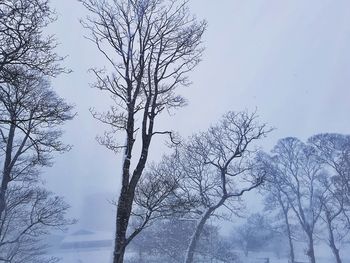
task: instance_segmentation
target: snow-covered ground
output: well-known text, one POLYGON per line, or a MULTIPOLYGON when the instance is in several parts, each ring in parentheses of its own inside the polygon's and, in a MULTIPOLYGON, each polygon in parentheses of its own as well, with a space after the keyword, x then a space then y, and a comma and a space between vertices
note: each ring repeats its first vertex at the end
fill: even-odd
MULTIPOLYGON (((60 244, 57 244, 56 249, 50 254, 62 259, 61 263, 87 263, 112 262, 112 250, 113 246, 112 237, 109 232, 99 232, 79 231, 68 236, 61 240, 60 244)), ((247 258, 239 251, 235 251, 240 257, 242 263, 265 263, 267 258, 269 259, 269 263, 288 263, 288 259, 284 256, 278 259, 273 253, 269 252, 263 253, 250 252, 247 258)), ((335 262, 329 249, 325 244, 318 244, 316 249, 317 263, 331 263, 335 262)), ((296 243, 297 261, 302 262, 309 262, 303 251, 305 244, 301 243, 296 243)), ((341 255, 343 259, 343 263, 350 263, 350 245, 341 247, 341 255)), ((152 263, 152 260, 144 258, 142 262, 152 263)), ((126 258, 131 256, 129 253, 126 258)), ((208 262, 200 262, 204 263, 208 262)))
MULTIPOLYGON (((102 250, 84 251, 81 250, 79 251, 60 253, 56 253, 55 256, 62 258, 62 263, 86 263, 107 262, 112 262, 111 250, 104 249, 106 250, 100 249, 102 250)), ((270 253, 250 253, 249 257, 241 256, 241 263, 264 263, 264 258, 269 258, 270 262, 268 263, 288 263, 287 258, 281 258, 279 259, 270 253)), ((328 256, 329 257, 317 257, 317 263, 331 263, 335 262, 332 257, 328 256)), ((307 263, 308 262, 307 258, 303 257, 298 257, 298 261, 307 263)), ((345 257, 343 263, 350 263, 349 256, 346 260, 345 257)), ((144 259, 144 262, 147 262, 147 259, 144 259)))
MULTIPOLYGON (((286 258, 278 258, 270 253, 251 253, 251 255, 247 258, 242 255, 241 259, 242 263, 264 263, 264 258, 269 258, 269 263, 288 263, 288 259, 286 258)), ((327 257, 317 257, 316 262, 319 263, 332 263, 336 261, 330 256, 325 256, 327 257)), ((309 263, 308 259, 304 256, 301 256, 297 257, 298 262, 309 263)), ((344 258, 343 263, 350 263, 349 257, 348 260, 344 258)))
POLYGON ((107 262, 112 262, 111 251, 109 250, 101 250, 87 251, 83 251, 79 250, 81 251, 68 252, 60 253, 61 252, 55 253, 54 252, 54 256, 60 258, 62 263, 91 263, 104 262, 109 263, 107 262))
MULTIPOLYGON (((273 253, 262 253, 264 252, 257 253, 251 252, 246 258, 241 252, 237 252, 240 256, 242 263, 264 263, 264 258, 269 258, 269 263, 288 263, 287 257, 285 256, 279 258, 273 253)), ((316 259, 316 263, 334 263, 335 260, 328 246, 322 243, 317 245, 315 249, 316 259)), ((296 258, 297 262, 309 263, 308 259, 303 251, 306 244, 300 243, 295 243, 296 251, 296 258)), ((345 245, 340 249, 341 256, 343 260, 343 263, 350 263, 350 245, 345 245)))

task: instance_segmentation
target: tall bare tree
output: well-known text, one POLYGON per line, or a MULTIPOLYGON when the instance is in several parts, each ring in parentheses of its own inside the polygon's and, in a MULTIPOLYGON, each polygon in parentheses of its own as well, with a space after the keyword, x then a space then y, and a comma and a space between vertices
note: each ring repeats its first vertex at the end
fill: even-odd
POLYGON ((344 237, 348 234, 349 230, 348 222, 346 212, 346 199, 344 193, 345 187, 339 190, 339 187, 334 187, 339 183, 335 181, 339 179, 335 176, 331 176, 328 174, 321 179, 321 182, 325 192, 321 197, 320 201, 322 205, 322 213, 320 217, 325 224, 327 230, 328 236, 327 244, 329 245, 337 263, 342 263, 339 249, 340 243, 344 237))
POLYGON ((258 158, 256 159, 259 164, 260 168, 264 171, 266 175, 262 193, 265 197, 265 209, 269 211, 273 211, 277 210, 277 217, 282 217, 285 233, 288 239, 289 251, 289 257, 290 263, 295 263, 295 253, 293 239, 293 234, 291 218, 291 207, 288 200, 288 196, 286 194, 283 181, 279 176, 279 172, 275 168, 273 164, 273 158, 263 153, 259 153, 258 158))
POLYGON ((331 249, 337 263, 341 263, 342 262, 339 249, 339 242, 345 237, 348 232, 349 226, 348 214, 349 210, 350 162, 350 135, 334 134, 318 134, 311 137, 308 141, 312 146, 316 148, 316 154, 328 173, 323 177, 321 182, 325 192, 321 200, 323 213, 321 217, 326 225, 328 234, 328 244, 331 249))
MULTIPOLYGON (((193 188, 197 187, 197 192, 202 201, 200 216, 198 219, 195 230, 190 242, 187 252, 185 262, 192 263, 194 258, 195 249, 206 222, 215 213, 217 209, 223 206, 229 207, 228 201, 236 200, 245 193, 257 187, 263 182, 264 174, 259 173, 255 173, 256 169, 253 160, 255 151, 254 142, 266 136, 269 131, 265 124, 259 124, 255 113, 251 114, 244 112, 227 112, 217 126, 212 126, 207 132, 194 136, 185 148, 185 161, 187 164, 187 171, 195 173, 189 174, 191 184, 193 188), (192 170, 198 168, 202 169, 199 174, 192 170), (200 166, 192 166, 193 161, 200 166)), ((232 210, 235 205, 231 203, 232 210)))
POLYGON ((62 152, 70 148, 59 141, 62 134, 59 126, 73 117, 71 112, 72 107, 64 102, 50 87, 49 78, 67 71, 59 65, 63 58, 56 54, 55 49, 57 43, 54 36, 44 35, 46 27, 55 20, 55 15, 49 5, 49 0, 1 0, 0 5, 0 164, 2 165, 0 179, 0 256, 2 261, 9 262, 53 262, 42 257, 43 247, 39 240, 53 227, 61 227, 70 222, 63 218, 68 207, 61 198, 55 196, 40 187, 40 179, 39 174, 41 166, 50 166, 53 152, 62 152))
MULTIPOLYGON (((40 183, 39 172, 40 167, 51 165, 51 161, 54 152, 64 152, 70 148, 59 140, 63 132, 58 128, 66 121, 72 119, 71 106, 65 103, 51 88, 48 81, 36 71, 25 70, 21 67, 11 69, 11 83, 0 83, 0 162, 2 166, 0 178, 1 182, 0 195, 0 250, 7 248, 8 252, 7 256, 13 258, 11 262, 23 262, 19 258, 34 252, 33 247, 29 249, 28 244, 35 245, 34 241, 51 226, 61 226, 68 222, 62 219, 68 207, 61 199, 52 199, 52 195, 42 190, 38 190, 38 184, 40 183)), ((26 262, 34 262, 34 259, 27 259, 26 262)))
POLYGON ((316 157, 314 148, 302 142, 296 138, 289 137, 280 140, 274 148, 272 152, 273 154, 271 160, 274 167, 275 176, 279 180, 276 182, 281 184, 283 188, 283 192, 302 229, 306 236, 308 241, 308 247, 306 253, 311 263, 315 263, 316 261, 314 249, 314 245, 316 226, 320 218, 322 210, 322 205, 320 201, 324 194, 324 190, 321 185, 320 180, 324 175, 323 167, 316 157))
POLYGON ((123 149, 124 153, 122 176, 122 185, 118 202, 116 224, 116 233, 113 263, 122 263, 127 243, 127 232, 131 214, 135 191, 146 164, 152 139, 156 135, 171 135, 171 131, 160 131, 155 129, 155 121, 161 112, 184 106, 185 99, 175 93, 178 86, 187 86, 189 83, 187 75, 199 62, 202 54, 201 39, 206 26, 204 21, 197 22, 196 18, 191 15, 187 7, 187 1, 167 0, 80 0, 91 14, 81 24, 90 31, 89 39, 94 42, 109 64, 110 74, 106 70, 92 69, 98 80, 95 87, 109 93, 114 102, 109 111, 103 114, 93 112, 94 117, 109 125, 112 129, 99 141, 108 148, 116 152, 123 149), (122 130, 126 136, 126 143, 120 143, 115 137, 122 130), (140 153, 135 153, 136 134, 140 134, 140 153))

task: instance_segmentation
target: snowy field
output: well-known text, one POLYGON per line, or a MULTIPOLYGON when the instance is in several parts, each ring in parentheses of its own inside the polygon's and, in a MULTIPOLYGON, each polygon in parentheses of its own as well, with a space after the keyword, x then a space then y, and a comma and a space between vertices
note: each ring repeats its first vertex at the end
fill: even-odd
POLYGON ((93 263, 104 262, 109 263, 107 262, 112 262, 112 256, 111 250, 95 250, 91 251, 83 250, 85 251, 79 250, 78 251, 74 251, 62 253, 63 252, 54 253, 53 255, 59 258, 60 258, 62 263, 93 263))
MULTIPOLYGON (((54 242, 56 247, 50 254, 61 259, 61 263, 87 263, 112 262, 112 255, 113 245, 111 232, 92 232, 83 230, 74 233, 54 242)), ((288 263, 287 254, 286 256, 287 247, 280 249, 280 259, 274 253, 268 252, 265 253, 261 252, 250 252, 246 258, 240 250, 234 250, 236 254, 240 257, 240 263, 267 263, 266 259, 268 258, 270 263, 288 263)), ((328 246, 323 243, 318 243, 315 249, 317 263, 331 263, 335 262, 328 246)), ((295 247, 296 259, 299 262, 308 263, 308 260, 304 252, 306 244, 301 242, 294 242, 295 247)), ((341 256, 343 260, 343 263, 350 263, 350 244, 340 247, 341 256)), ((126 253, 126 259, 135 258, 139 259, 138 253, 126 253)), ((154 263, 154 261, 150 258, 143 258, 140 263, 154 263)), ((132 263, 139 263, 138 260, 133 260, 132 263)), ((197 262, 195 263, 207 263, 209 261, 197 262)), ((212 261, 210 263, 221 263, 217 261, 212 261)), ((128 259, 126 263, 130 262, 128 259)))
MULTIPOLYGON (((100 250, 88 251, 86 250, 74 251, 63 253, 55 253, 55 256, 62 258, 62 263, 86 263, 107 262, 112 262, 111 250, 106 250, 102 249, 100 250)), ((270 253, 251 253, 248 257, 241 255, 241 263, 265 263, 264 258, 269 258, 270 263, 288 263, 288 258, 281 258, 279 259, 270 253)), ((322 257, 317 257, 317 263, 331 263, 335 262, 332 257, 328 256, 322 257)), ((343 250, 344 259, 342 263, 350 263, 350 259, 349 255, 345 256, 344 253, 350 253, 350 251, 343 250)), ((298 257, 297 259, 298 261, 307 263, 308 261, 306 257, 298 257)), ((152 261, 148 261, 147 258, 143 259, 143 263, 152 263, 152 261)), ((206 261, 201 263, 207 263, 206 261)))

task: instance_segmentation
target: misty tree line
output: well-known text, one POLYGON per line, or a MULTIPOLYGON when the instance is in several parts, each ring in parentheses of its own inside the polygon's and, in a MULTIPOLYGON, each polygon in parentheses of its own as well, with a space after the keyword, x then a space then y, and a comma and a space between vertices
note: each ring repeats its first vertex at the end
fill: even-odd
MULTIPOLYGON (((312 136, 305 142, 293 137, 282 138, 278 142, 270 153, 259 152, 257 156, 257 162, 266 174, 264 183, 260 189, 265 201, 265 212, 269 215, 254 214, 249 217, 246 223, 237 229, 238 236, 236 240, 240 244, 247 254, 249 250, 263 246, 265 244, 250 244, 260 237, 253 229, 263 229, 263 238, 268 239, 277 238, 277 242, 282 237, 288 243, 289 262, 296 262, 297 255, 294 242, 303 241, 307 244, 304 251, 311 262, 316 262, 315 247, 316 242, 326 242, 334 257, 334 262, 342 263, 342 256, 346 255, 345 249, 342 254, 340 250, 344 242, 349 242, 350 223, 349 218, 349 201, 350 135, 325 133, 312 136)), ((277 251, 282 248, 276 247, 277 251)))
POLYGON ((334 261, 338 263, 342 262, 339 249, 343 239, 347 237, 349 230, 349 202, 350 136, 338 134, 318 134, 309 138, 306 143, 291 137, 281 139, 269 154, 260 154, 259 161, 268 176, 266 178, 266 208, 275 211, 282 219, 281 223, 288 238, 291 262, 295 262, 295 255, 293 241, 297 236, 296 231, 302 232, 303 239, 307 241, 308 246, 305 252, 311 263, 316 263, 314 245, 317 238, 325 239, 334 256, 334 261))
MULTIPOLYGON (((113 263, 125 262, 125 251, 139 251, 137 262, 150 258, 168 257, 167 262, 183 262, 188 263, 206 260, 221 262, 240 262, 233 250, 241 246, 245 252, 265 244, 260 240, 271 240, 271 236, 288 240, 290 261, 295 263, 294 241, 302 236, 308 245, 305 251, 311 263, 316 262, 314 248, 315 240, 323 237, 329 244, 337 263, 341 263, 340 242, 345 239, 349 228, 349 211, 350 151, 349 136, 337 134, 321 134, 313 136, 305 144, 294 137, 281 139, 270 154, 259 150, 259 141, 273 130, 260 121, 256 112, 228 112, 214 125, 185 139, 170 130, 158 130, 156 123, 162 113, 171 112, 186 105, 186 99, 177 93, 179 88, 190 86, 189 73, 199 64, 204 51, 202 39, 207 23, 199 20, 189 12, 187 0, 79 0, 89 14, 80 22, 86 31, 86 38, 94 43, 109 69, 91 68, 96 80, 93 86, 111 97, 110 109, 105 112, 91 111, 91 115, 109 128, 97 141, 117 154, 123 152, 122 182, 117 202, 115 245, 113 251, 113 263), (233 243, 220 236, 216 223, 222 220, 231 220, 245 213, 243 195, 256 188, 266 200, 266 207, 275 217, 272 224, 259 215, 254 215, 233 234, 233 243), (149 163, 149 148, 157 136, 167 136, 172 149, 157 163, 149 163), (264 229, 257 238, 257 229, 264 229)), ((40 168, 50 166, 55 153, 68 151, 71 147, 60 140, 62 133, 61 126, 74 117, 73 107, 60 98, 51 87, 50 79, 70 71, 62 66, 63 58, 54 52, 57 45, 54 36, 47 36, 44 32, 56 17, 47 0, 5 0, 0 2, 0 161, 2 166, 0 196, 0 262, 55 262, 59 259, 44 256, 46 247, 42 239, 55 229, 61 229, 75 222, 66 217, 68 206, 63 199, 46 190, 40 175, 40 168)), ((120 177, 118 166, 114 173, 120 177)))
MULTIPOLYGON (((216 224, 221 219, 229 219, 233 216, 242 216, 244 209, 242 202, 238 197, 246 190, 257 188, 265 201, 265 214, 255 213, 248 217, 246 222, 237 227, 230 236, 231 246, 224 245, 227 239, 216 234, 215 242, 221 242, 221 246, 232 252, 233 249, 242 249, 247 257, 249 251, 275 251, 280 257, 285 247, 283 244, 288 244, 289 262, 297 262, 298 256, 295 251, 294 242, 301 241, 307 244, 304 251, 311 262, 316 262, 314 247, 316 242, 326 242, 334 256, 334 261, 338 263, 342 262, 340 248, 344 242, 348 242, 350 226, 349 215, 350 201, 349 203, 350 136, 338 134, 320 134, 312 136, 305 144, 297 138, 289 137, 281 139, 269 154, 259 150, 251 152, 243 144, 243 154, 226 166, 226 160, 231 160, 232 156, 229 152, 238 152, 234 145, 224 143, 225 135, 229 134, 228 138, 234 138, 234 142, 240 141, 234 137, 234 129, 226 125, 227 117, 234 113, 226 114, 220 125, 211 127, 207 132, 192 136, 189 141, 177 146, 175 152, 169 156, 165 156, 159 164, 150 166, 139 186, 137 192, 135 217, 145 219, 153 210, 160 211, 163 218, 149 228, 139 239, 148 238, 150 243, 141 248, 140 240, 135 241, 138 246, 138 251, 149 252, 148 256, 155 254, 162 257, 159 262, 164 261, 164 250, 166 251, 173 237, 168 234, 163 236, 163 244, 153 240, 150 235, 157 236, 155 229, 159 228, 163 231, 162 221, 175 220, 176 224, 191 221, 192 229, 190 236, 187 229, 182 235, 181 244, 186 244, 185 247, 173 249, 181 255, 165 257, 167 262, 193 262, 194 253, 203 263, 208 254, 219 262, 240 262, 235 254, 212 251, 204 253, 201 242, 205 239, 205 227, 208 227, 209 218, 214 216, 216 224), (154 185, 160 183, 154 180, 156 176, 162 180, 164 175, 168 175, 168 183, 170 182, 172 194, 154 185), (167 207, 176 206, 177 211, 172 216, 157 208, 167 207), (226 167, 226 179, 222 179, 222 170, 218 167, 226 167), (236 194, 224 194, 225 189, 231 189, 236 194), (250 186, 240 189, 247 181, 250 186), (183 207, 183 212, 179 214, 178 208, 183 207), (188 203, 193 207, 188 209, 188 203), (217 211, 220 206, 224 208, 217 211), (215 167, 213 172, 211 165, 215 167), (141 213, 142 208, 145 212, 141 213)), ((246 115, 233 115, 236 119, 246 115)), ((237 127, 244 127, 241 122, 237 127)))

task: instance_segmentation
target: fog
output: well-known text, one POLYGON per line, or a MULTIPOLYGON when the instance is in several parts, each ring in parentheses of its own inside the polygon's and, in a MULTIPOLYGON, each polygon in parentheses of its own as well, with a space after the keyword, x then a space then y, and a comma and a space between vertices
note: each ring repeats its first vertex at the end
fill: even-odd
MULTIPOLYGON (((189 4, 190 11, 199 19, 205 19, 209 24, 202 38, 205 49, 201 62, 189 75, 192 85, 180 89, 180 93, 188 100, 188 106, 169 113, 163 112, 156 125, 161 130, 175 130, 185 138, 195 133, 207 130, 209 126, 214 124, 228 111, 256 111, 260 121, 274 129, 257 144, 268 153, 282 137, 296 137, 303 141, 316 134, 323 133, 350 134, 349 114, 350 110, 350 24, 349 18, 350 2, 345 0, 278 1, 206 0, 191 0, 189 4)), ((69 217, 76 218, 78 223, 70 227, 65 236, 81 229, 114 234, 116 208, 112 203, 117 200, 121 186, 122 154, 116 155, 98 143, 95 138, 109 128, 92 117, 89 108, 104 111, 112 103, 108 95, 91 87, 96 78, 88 70, 93 67, 102 68, 108 65, 93 43, 86 38, 88 31, 83 28, 79 20, 86 17, 88 13, 79 1, 71 0, 51 0, 51 6, 56 10, 58 19, 48 27, 47 32, 55 35, 59 43, 56 52, 67 57, 62 64, 73 71, 69 74, 62 74, 52 80, 52 86, 66 101, 75 105, 76 117, 64 125, 63 141, 73 146, 69 152, 56 155, 53 166, 44 169, 42 175, 48 189, 63 197, 70 206, 69 217)), ((173 152, 165 144, 165 140, 158 138, 151 143, 149 161, 160 161, 163 154, 173 152)), ((246 195, 247 215, 263 210, 262 198, 256 190, 246 195)), ((220 233, 227 236, 240 223, 244 222, 245 218, 235 218, 230 221, 219 220, 220 233)), ((106 260, 110 260, 111 250, 106 260)))

